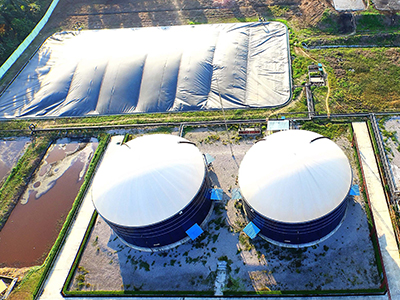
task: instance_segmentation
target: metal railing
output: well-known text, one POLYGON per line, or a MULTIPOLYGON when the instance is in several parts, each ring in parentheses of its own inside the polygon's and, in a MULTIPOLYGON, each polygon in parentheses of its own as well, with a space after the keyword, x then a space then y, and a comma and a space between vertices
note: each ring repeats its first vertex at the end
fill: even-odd
POLYGON ((375 114, 371 113, 370 117, 372 128, 374 134, 378 149, 378 153, 380 161, 381 161, 382 165, 383 176, 388 188, 388 191, 392 204, 395 204, 399 198, 400 192, 396 186, 394 177, 390 166, 388 160, 383 142, 381 133, 379 129, 378 123, 376 119, 375 114))

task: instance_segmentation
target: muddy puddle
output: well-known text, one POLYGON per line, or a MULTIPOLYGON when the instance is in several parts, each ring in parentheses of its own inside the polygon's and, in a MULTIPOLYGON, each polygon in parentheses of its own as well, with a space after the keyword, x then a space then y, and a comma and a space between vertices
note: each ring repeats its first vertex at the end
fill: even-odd
POLYGON ((81 141, 74 141, 63 139, 58 141, 49 148, 41 164, 20 200, 0 233, 0 267, 27 267, 35 265, 39 265, 43 262, 56 239, 60 230, 84 180, 84 176, 98 144, 96 139, 81 141))
POLYGON ((22 155, 24 151, 25 147, 29 141, 29 138, 19 138, 17 139, 0 140, 0 182, 3 182, 6 178, 11 170, 16 164, 18 160, 22 155))

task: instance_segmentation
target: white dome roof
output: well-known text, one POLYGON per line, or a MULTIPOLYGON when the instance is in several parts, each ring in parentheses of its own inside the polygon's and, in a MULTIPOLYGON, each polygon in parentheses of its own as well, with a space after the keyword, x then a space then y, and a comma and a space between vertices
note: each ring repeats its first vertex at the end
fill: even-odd
POLYGON ((101 216, 111 222, 125 226, 145 226, 159 222, 171 217, 187 206, 194 198, 202 185, 205 175, 205 166, 203 156, 197 147, 185 139, 177 136, 157 134, 140 137, 121 145, 119 150, 102 162, 101 166, 95 176, 92 191, 94 205, 101 216), (178 143, 183 141, 187 143, 178 143))
POLYGON ((270 219, 283 222, 296 223, 310 221, 321 217, 329 213, 340 205, 349 192, 352 182, 352 172, 348 159, 341 149, 331 140, 313 132, 298 130, 290 130, 273 134, 255 144, 245 155, 239 169, 239 183, 242 194, 250 206, 260 214, 270 219))

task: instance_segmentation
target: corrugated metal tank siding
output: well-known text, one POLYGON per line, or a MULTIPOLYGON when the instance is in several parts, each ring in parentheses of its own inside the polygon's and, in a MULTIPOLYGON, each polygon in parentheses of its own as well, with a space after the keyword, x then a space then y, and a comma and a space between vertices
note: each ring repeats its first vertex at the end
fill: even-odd
POLYGON ((115 224, 106 220, 106 221, 118 236, 130 244, 146 248, 161 247, 175 243, 187 237, 186 230, 187 230, 196 223, 200 225, 205 219, 211 208, 212 204, 211 200, 209 198, 209 189, 210 185, 207 175, 198 193, 189 205, 188 205, 180 212, 164 221, 147 226, 141 227, 128 227, 115 224))
POLYGON ((281 222, 269 219, 263 216, 249 206, 245 200, 244 203, 245 211, 249 220, 253 222, 260 229, 260 233, 264 236, 270 239, 281 243, 299 245, 314 242, 324 237, 333 231, 341 222, 345 214, 347 206, 347 198, 345 198, 339 206, 330 213, 322 217, 312 221, 300 223, 289 223, 281 222))

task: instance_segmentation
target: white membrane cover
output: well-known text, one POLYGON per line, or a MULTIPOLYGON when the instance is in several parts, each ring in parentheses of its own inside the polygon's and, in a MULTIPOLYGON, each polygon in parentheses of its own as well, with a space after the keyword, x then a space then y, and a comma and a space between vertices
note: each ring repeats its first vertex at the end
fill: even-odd
POLYGON ((290 70, 288 37, 286 25, 278 22, 263 23, 215 24, 166 27, 155 27, 128 29, 100 30, 58 33, 50 37, 42 46, 14 81, 0 97, 0 117, 79 116, 134 113, 217 109, 221 108, 220 94, 224 108, 272 107, 282 105, 290 100, 290 70))
POLYGON ((92 189, 93 202, 97 210, 102 217, 116 224, 127 226, 144 226, 160 222, 178 213, 194 199, 202 185, 205 175, 205 166, 203 156, 195 145, 187 143, 177 143, 181 141, 189 142, 183 138, 171 135, 162 135, 158 134, 139 137, 120 146, 120 150, 102 162, 101 166, 95 176, 92 189))
POLYGON ((296 223, 310 221, 321 217, 329 213, 341 204, 349 192, 352 181, 352 172, 348 159, 341 149, 332 141, 324 137, 311 142, 315 139, 322 136, 316 133, 302 130, 290 130, 272 134, 251 147, 244 157, 239 170, 239 183, 242 194, 250 206, 260 214, 272 220, 290 223, 296 223))

